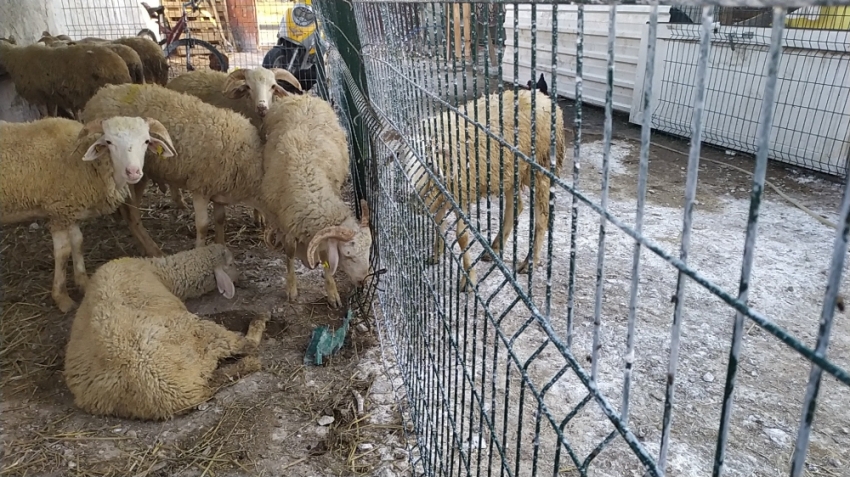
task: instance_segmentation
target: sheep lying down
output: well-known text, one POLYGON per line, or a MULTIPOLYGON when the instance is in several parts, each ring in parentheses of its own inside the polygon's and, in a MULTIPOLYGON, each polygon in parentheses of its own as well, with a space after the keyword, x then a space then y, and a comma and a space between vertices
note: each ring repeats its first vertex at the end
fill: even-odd
POLYGON ((101 266, 91 279, 86 295, 75 316, 66 352, 64 377, 78 407, 92 414, 151 420, 167 419, 210 399, 218 388, 234 379, 260 369, 260 363, 255 353, 269 315, 251 321, 245 336, 198 317, 187 310, 182 300, 201 296, 215 289, 228 299, 235 295, 234 281, 238 278, 231 252, 223 245, 215 244, 163 257, 149 258, 120 258, 101 266), (218 360, 236 355, 247 355, 234 363, 218 368, 218 360))

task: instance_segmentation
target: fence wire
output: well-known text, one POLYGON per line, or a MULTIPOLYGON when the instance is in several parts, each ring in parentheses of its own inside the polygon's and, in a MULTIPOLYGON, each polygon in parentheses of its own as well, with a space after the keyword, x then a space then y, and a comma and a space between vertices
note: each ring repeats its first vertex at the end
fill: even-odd
MULTIPOLYGON (((784 32, 780 40, 783 50, 778 71, 778 92, 773 104, 773 125, 767 145, 771 159, 841 177, 846 173, 847 152, 850 147, 850 79, 850 9, 844 6, 830 7, 805 6, 790 9, 783 20, 784 32)), ((707 93, 703 140, 717 146, 752 154, 757 152, 762 97, 769 56, 773 18, 769 8, 744 8, 714 7, 711 36, 710 77, 707 93)), ((690 138, 691 105, 680 101, 681 96, 692 96, 699 38, 699 13, 688 7, 671 10, 670 24, 663 27, 659 39, 660 80, 657 104, 653 109, 653 128, 690 138)))
MULTIPOLYGON (((770 231, 795 215, 764 199, 768 158, 776 158, 776 133, 790 104, 783 75, 792 25, 788 9, 767 7, 747 13, 711 6, 680 8, 695 25, 680 29, 669 7, 567 5, 554 2, 398 2, 361 0, 344 7, 320 1, 322 9, 352 9, 358 33, 353 39, 344 19, 324 20, 331 43, 331 83, 343 86, 369 146, 364 189, 373 204, 379 266, 386 270, 377 298, 376 313, 385 353, 404 380, 402 408, 408 420, 418 475, 799 475, 808 472, 846 473, 850 398, 849 347, 841 331, 831 348, 832 327, 846 331, 841 294, 850 216, 850 194, 845 190, 837 211, 838 231, 824 228, 812 239, 823 275, 803 286, 813 267, 784 249, 772 273, 756 267, 767 259, 755 244, 774 251, 780 238, 770 231), (704 211, 702 140, 711 142, 716 114, 732 110, 711 100, 724 86, 716 29, 741 15, 751 19, 766 12, 756 61, 746 70, 761 79, 747 81, 747 94, 759 100, 736 106, 754 119, 745 141, 728 146, 756 153, 748 197, 716 212, 704 211), (679 118, 677 133, 692 138, 686 162, 649 167, 661 158, 650 136, 666 103, 689 110, 679 118), (616 71, 635 56, 635 24, 644 67, 634 88, 645 113, 633 120, 643 127, 631 143, 616 131, 629 128, 616 113, 624 93, 616 71), (659 204, 657 175, 670 172, 683 187, 674 193, 678 207, 659 204), (689 31, 690 53, 671 62, 669 30, 689 31), (348 53, 356 39, 358 71, 348 53), (808 303, 797 309, 778 302, 808 303), (688 85, 672 91, 670 80, 688 85), (826 420, 814 420, 816 407, 826 420)), ((829 115, 831 104, 810 103, 811 109, 829 115)), ((840 60, 821 65, 837 78, 840 60)), ((832 135, 824 125, 808 124, 817 135, 832 135)), ((847 174, 843 161, 828 172, 847 174)))

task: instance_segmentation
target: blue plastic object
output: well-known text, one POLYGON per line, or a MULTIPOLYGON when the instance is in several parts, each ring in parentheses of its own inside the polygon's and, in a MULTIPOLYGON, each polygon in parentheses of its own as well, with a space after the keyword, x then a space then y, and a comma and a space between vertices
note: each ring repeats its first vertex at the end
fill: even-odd
POLYGON ((334 332, 331 332, 329 326, 325 325, 317 327, 313 330, 311 340, 308 346, 304 361, 304 365, 322 365, 323 358, 336 353, 341 349, 345 341, 350 321, 353 315, 353 310, 349 308, 346 313, 342 326, 334 332))

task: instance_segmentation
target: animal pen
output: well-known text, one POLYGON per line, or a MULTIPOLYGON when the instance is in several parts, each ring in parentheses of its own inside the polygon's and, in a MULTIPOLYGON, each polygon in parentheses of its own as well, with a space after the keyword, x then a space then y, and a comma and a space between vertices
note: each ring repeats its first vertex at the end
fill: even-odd
MULTIPOLYGON (((68 408, 50 420, 7 420, 8 412, 37 413, 32 403, 62 401, 48 385, 25 386, 31 374, 46 382, 62 364, 54 344, 21 345, 23 327, 3 326, 2 368, 5 405, 2 434, 12 435, 12 422, 24 427, 4 442, 2 476, 67 469, 68 475, 413 475, 588 476, 850 476, 850 325, 845 310, 850 191, 846 186, 850 153, 850 8, 848 2, 716 1, 673 7, 652 2, 447 2, 355 0, 313 2, 320 28, 318 94, 333 103, 348 134, 352 161, 351 202, 365 197, 370 207, 376 280, 351 301, 361 313, 343 352, 320 371, 299 366, 312 325, 340 326, 339 314, 309 304, 287 305, 278 280, 281 256, 265 250, 248 220, 227 242, 245 247, 237 259, 261 285, 252 290, 255 308, 275 308, 264 356, 273 356, 262 374, 168 428, 101 418, 96 425, 68 408), (47 348, 53 357, 29 366, 24 356, 47 348), (88 447, 87 438, 110 447, 88 447)), ((203 2, 229 17, 218 44, 232 68, 259 66, 273 45, 286 2, 203 2)), ((111 14, 125 23, 120 30, 76 23, 71 0, 61 0, 70 36, 135 34, 146 24, 128 19, 135 6, 111 1, 111 14)), ((42 315, 19 310, 35 306, 6 285, 27 281, 4 268, 3 320, 42 315)), ((3 235, 4 265, 25 252, 17 243, 40 231, 23 225, 3 235)), ((180 227, 151 231, 162 240, 188 240, 180 227)), ((225 306, 217 301, 197 306, 212 317, 225 306)), ((95 265, 112 258, 106 245, 98 245, 95 265)), ((145 213, 163 213, 156 197, 145 213)))

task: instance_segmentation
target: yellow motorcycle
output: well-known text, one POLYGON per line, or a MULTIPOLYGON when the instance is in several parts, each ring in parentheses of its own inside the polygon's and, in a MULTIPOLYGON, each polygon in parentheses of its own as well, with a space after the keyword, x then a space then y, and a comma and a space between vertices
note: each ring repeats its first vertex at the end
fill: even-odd
POLYGON ((277 44, 265 55, 262 65, 267 68, 282 68, 287 70, 295 76, 301 84, 304 91, 310 90, 317 82, 319 75, 319 63, 323 61, 322 52, 326 50, 323 46, 324 41, 311 0, 304 0, 290 3, 284 6, 284 12, 279 28, 277 44))

